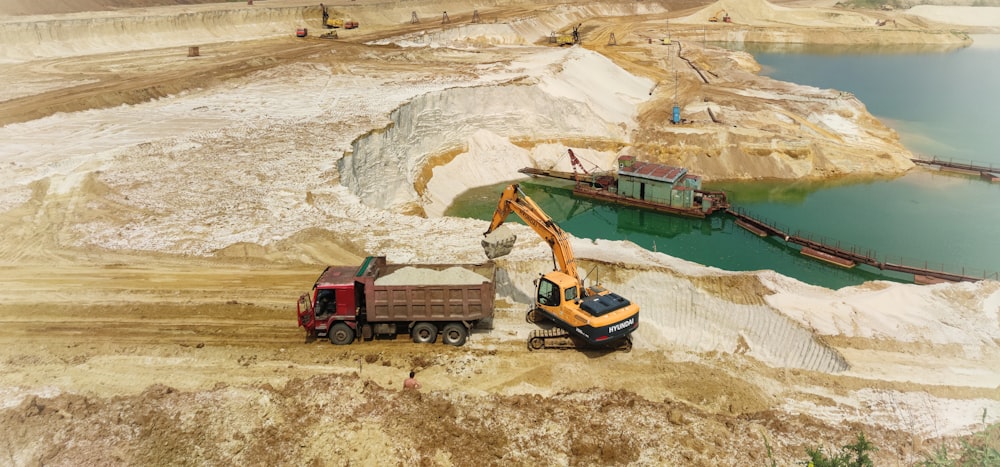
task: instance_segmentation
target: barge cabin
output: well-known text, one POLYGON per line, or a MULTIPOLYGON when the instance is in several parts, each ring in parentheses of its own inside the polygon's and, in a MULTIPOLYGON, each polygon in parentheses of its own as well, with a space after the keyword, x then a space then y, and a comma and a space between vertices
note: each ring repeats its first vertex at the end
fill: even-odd
POLYGON ((724 192, 712 192, 701 190, 702 180, 700 176, 689 173, 687 169, 660 164, 637 161, 634 156, 624 155, 618 158, 617 176, 609 180, 607 177, 591 177, 576 175, 577 183, 573 193, 579 196, 675 214, 703 218, 718 210, 725 210, 729 206, 724 192))

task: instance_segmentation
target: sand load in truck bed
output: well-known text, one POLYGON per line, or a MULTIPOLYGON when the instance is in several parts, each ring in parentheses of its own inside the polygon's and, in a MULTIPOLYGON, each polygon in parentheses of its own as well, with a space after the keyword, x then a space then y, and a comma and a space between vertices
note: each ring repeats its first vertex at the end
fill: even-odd
POLYGON ((458 267, 452 267, 441 270, 408 266, 375 280, 375 285, 379 286, 396 285, 475 285, 491 280, 466 268, 458 267))

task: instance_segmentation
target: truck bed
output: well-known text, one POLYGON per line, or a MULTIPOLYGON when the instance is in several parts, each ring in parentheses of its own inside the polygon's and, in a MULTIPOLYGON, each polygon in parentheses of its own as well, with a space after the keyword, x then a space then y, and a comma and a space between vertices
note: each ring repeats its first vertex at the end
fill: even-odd
POLYGON ((364 265, 357 281, 365 283, 364 301, 368 322, 461 321, 476 321, 493 316, 495 285, 495 265, 491 262, 480 264, 438 264, 396 265, 386 264, 384 257, 377 257, 364 265))

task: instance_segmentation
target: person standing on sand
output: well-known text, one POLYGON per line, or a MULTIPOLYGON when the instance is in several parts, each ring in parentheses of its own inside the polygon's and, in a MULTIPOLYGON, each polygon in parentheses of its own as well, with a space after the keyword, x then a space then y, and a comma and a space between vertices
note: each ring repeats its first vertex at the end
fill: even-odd
POLYGON ((404 389, 409 389, 418 390, 422 387, 420 383, 415 379, 415 372, 410 370, 409 377, 404 381, 403 386, 404 389))

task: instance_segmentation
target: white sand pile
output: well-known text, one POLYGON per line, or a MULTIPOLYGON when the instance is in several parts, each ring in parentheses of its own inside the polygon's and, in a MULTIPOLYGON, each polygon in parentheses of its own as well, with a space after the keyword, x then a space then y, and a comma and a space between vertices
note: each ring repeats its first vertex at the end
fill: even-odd
MULTIPOLYGON (((531 77, 532 86, 522 83, 501 86, 457 87, 417 97, 390 114, 393 125, 384 132, 374 133, 358 141, 353 152, 340 162, 341 181, 370 206, 389 209, 420 200, 426 213, 433 216, 440 216, 455 197, 467 189, 524 177, 516 171, 528 166, 551 166, 561 160, 565 171, 569 169, 569 160, 562 145, 542 145, 530 151, 512 142, 521 139, 543 141, 547 139, 580 138, 617 141, 626 140, 630 131, 636 127, 637 107, 647 99, 652 81, 631 75, 602 55, 581 48, 563 49, 541 48, 512 63, 508 69, 531 77), (414 188, 424 158, 456 148, 466 148, 446 166, 436 167, 422 200, 414 188)), ((606 153, 595 158, 610 167, 616 154, 606 153)))

